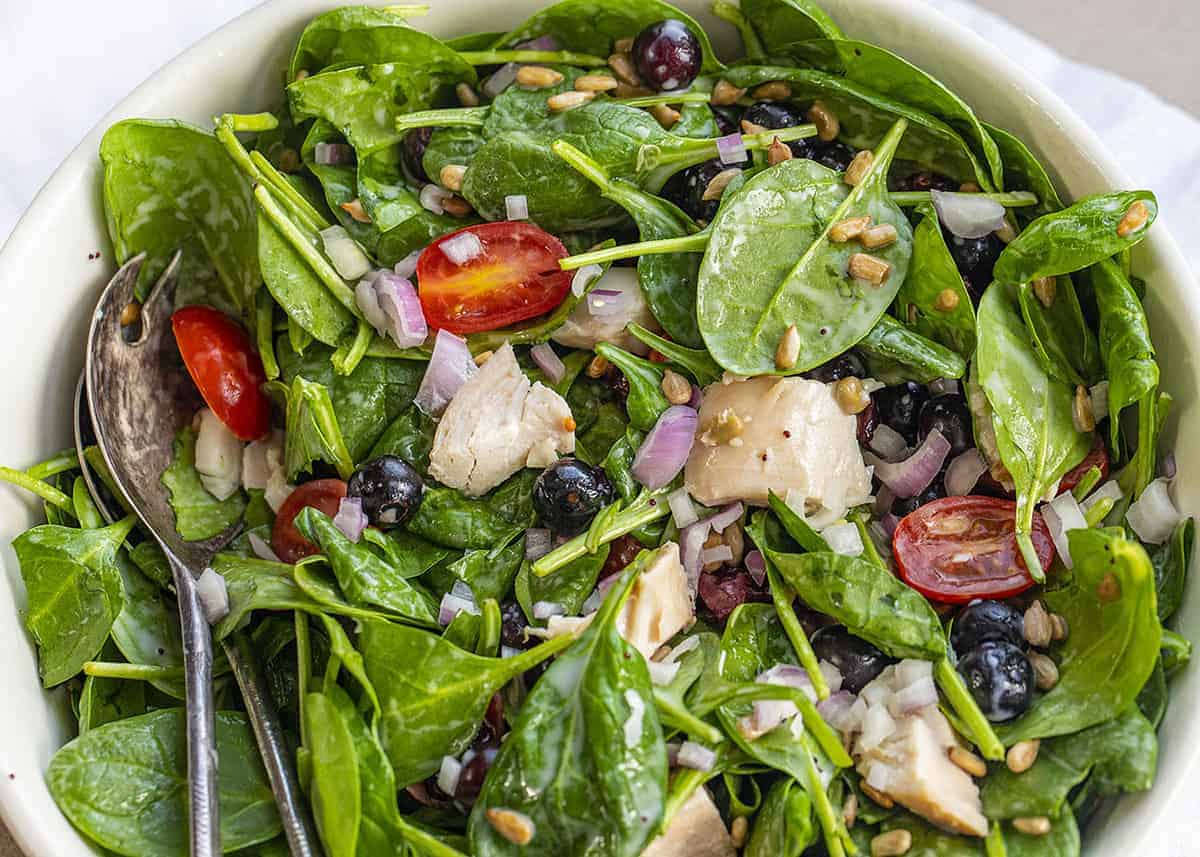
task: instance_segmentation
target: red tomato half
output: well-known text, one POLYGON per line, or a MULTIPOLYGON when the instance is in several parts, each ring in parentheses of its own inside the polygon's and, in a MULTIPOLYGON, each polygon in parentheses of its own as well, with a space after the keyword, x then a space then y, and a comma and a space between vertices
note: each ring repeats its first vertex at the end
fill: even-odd
POLYGON ((209 408, 242 441, 261 439, 270 429, 270 402, 261 387, 267 380, 260 357, 243 328, 228 316, 210 307, 197 305, 182 308, 172 315, 172 325, 176 341, 188 372, 209 408))
POLYGON ((1109 456, 1104 442, 1099 433, 1096 432, 1092 448, 1082 461, 1074 468, 1063 476, 1059 484, 1059 493, 1073 489, 1087 472, 1094 466, 1099 468, 1101 475, 1101 483, 1108 477, 1110 467, 1109 456))
MULTIPOLYGON (((893 550, 901 577, 907 584, 935 602, 964 603, 976 598, 1002 598, 1014 595, 1030 587, 1034 583, 1019 552, 1015 537, 1016 502, 997 498, 972 495, 938 499, 920 507, 901 520, 893 536, 893 550)), ((1054 547, 1049 531, 1040 514, 1034 512, 1032 542, 1043 567, 1048 568, 1054 557, 1054 547)))
POLYGON ((418 259, 417 274, 420 301, 427 320, 432 328, 463 334, 497 329, 544 314, 559 306, 570 290, 573 273, 560 270, 557 262, 569 254, 560 240, 528 222, 494 222, 469 227, 442 237, 425 248, 418 259), (477 239, 481 248, 474 256, 458 265, 443 249, 452 241, 452 255, 471 254, 471 237, 477 239))
POLYGON ((340 502, 347 494, 347 484, 339 479, 322 479, 301 484, 287 498, 277 512, 271 536, 271 547, 283 562, 292 564, 307 556, 319 553, 318 547, 303 537, 293 523, 302 508, 312 507, 332 518, 337 514, 340 502))

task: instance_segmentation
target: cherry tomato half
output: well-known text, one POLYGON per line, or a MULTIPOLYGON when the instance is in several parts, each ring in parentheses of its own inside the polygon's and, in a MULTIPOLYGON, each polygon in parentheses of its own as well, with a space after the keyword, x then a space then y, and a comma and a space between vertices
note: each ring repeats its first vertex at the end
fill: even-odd
POLYGON ((261 387, 267 382, 260 356, 243 328, 228 316, 210 307, 197 305, 182 308, 172 315, 172 325, 176 341, 188 372, 209 408, 242 441, 252 441, 265 436, 270 429, 270 402, 261 387))
POLYGON ((1074 468, 1063 476, 1059 484, 1059 493, 1073 489, 1087 472, 1094 466, 1099 468, 1102 482, 1106 479, 1109 473, 1110 465, 1109 456, 1104 442, 1099 433, 1096 432, 1092 448, 1080 463, 1074 468))
MULTIPOLYGON (((997 498, 971 495, 938 499, 921 506, 901 520, 893 536, 893 549, 901 579, 931 600, 948 603, 964 603, 976 598, 1002 598, 1014 595, 1030 587, 1034 583, 1019 552, 1015 537, 1016 502, 997 498)), ((1040 514, 1034 512, 1032 542, 1043 567, 1048 568, 1054 557, 1054 546, 1048 529, 1040 514)))
POLYGON ((292 564, 307 556, 319 553, 318 547, 303 537, 293 523, 302 509, 312 507, 332 518, 337 514, 340 502, 347 494, 347 484, 339 479, 320 479, 301 484, 288 496, 277 512, 271 536, 271 547, 283 562, 292 564))
POLYGON ((570 289, 573 273, 559 270, 558 261, 569 254, 560 240, 528 222, 495 222, 471 226, 442 237, 425 248, 418 259, 417 276, 420 301, 428 323, 434 328, 461 334, 497 329, 549 312, 563 301, 570 289), (459 264, 452 256, 467 259, 459 264), (478 240, 478 247, 473 246, 472 238, 478 240))

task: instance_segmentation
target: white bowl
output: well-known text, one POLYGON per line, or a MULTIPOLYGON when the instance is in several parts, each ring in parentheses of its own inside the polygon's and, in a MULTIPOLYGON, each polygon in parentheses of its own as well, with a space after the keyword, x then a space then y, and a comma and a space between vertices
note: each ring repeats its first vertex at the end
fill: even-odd
MULTIPOLYGON (((0 253, 0 312, 5 334, 0 340, 0 400, 13 409, 0 426, 0 460, 21 467, 71 444, 72 394, 81 363, 88 314, 100 289, 114 270, 100 200, 99 142, 105 127, 125 117, 179 117, 204 126, 220 112, 249 112, 274 107, 287 54, 303 26, 315 14, 337 5, 326 0, 273 0, 222 27, 153 75, 99 123, 45 185, 0 253)), ((1043 158, 1068 198, 1131 185, 1099 139, 1054 94, 974 34, 913 0, 820 0, 850 35, 886 46, 933 73, 972 104, 980 117, 1017 134, 1043 158)), ((20 619, 26 596, 9 541, 40 518, 39 507, 16 490, 0 490, 0 553, 6 586, 0 586, 0 681, 0 813, 27 854, 82 857, 93 853, 59 812, 44 784, 43 773, 54 751, 71 736, 72 723, 63 692, 44 692, 39 683, 33 645, 20 619)), ((1189 785, 1200 773, 1200 721, 1189 714, 1200 706, 1200 679, 1193 668, 1173 684, 1170 708, 1161 731, 1158 783, 1151 793, 1126 798, 1089 830, 1088 854, 1121 857, 1131 854, 1192 855, 1200 824, 1189 785)), ((1161 223, 1135 253, 1135 269, 1149 284, 1147 307, 1163 370, 1163 387, 1176 397, 1166 441, 1200 434, 1196 392, 1200 385, 1200 301, 1191 270, 1161 223)), ((435 8, 418 26, 439 35, 505 28, 545 5, 544 0, 433 0, 435 8)), ((1176 487, 1181 508, 1193 515, 1200 511, 1200 450, 1180 445, 1176 451, 1181 476, 1176 487)), ((737 44, 731 29, 708 14, 708 0, 681 0, 680 5, 701 20, 727 55, 737 44)), ((1176 621, 1181 629, 1200 629, 1200 594, 1194 586, 1176 621)))

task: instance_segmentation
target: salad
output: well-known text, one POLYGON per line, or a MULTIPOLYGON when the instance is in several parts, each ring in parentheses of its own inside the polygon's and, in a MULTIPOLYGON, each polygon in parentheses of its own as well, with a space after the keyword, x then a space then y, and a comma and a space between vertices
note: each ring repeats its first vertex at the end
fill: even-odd
MULTIPOLYGON (((422 7, 342 7, 316 17, 299 35, 273 112, 219 116, 211 130, 163 120, 122 120, 102 140, 104 210, 118 261, 144 253, 140 300, 177 252, 182 255, 172 323, 177 346, 206 405, 175 439, 173 464, 162 474, 181 537, 195 541, 237 531, 201 580, 216 639, 244 630, 270 682, 326 854, 341 855, 875 855, 1078 855, 1082 828, 1114 796, 1151 788, 1171 677, 1187 665, 1191 643, 1166 626, 1182 599, 1194 528, 1170 498, 1175 458, 1157 442, 1172 401, 1160 377, 1131 255, 1158 213, 1152 192, 1116 191, 1067 202, 1020 139, 985 122, 938 80, 890 52, 847 35, 809 0, 718 0, 713 11, 741 34, 742 53, 720 60, 698 22, 661 0, 560 0, 512 30, 437 39, 414 26, 422 7)), ((43 684, 69 697, 79 735, 55 753, 46 780, 63 813, 98 850, 136 857, 187 853, 181 637, 165 557, 128 517, 106 526, 70 451, 0 476, 43 499, 46 521, 15 539, 43 684)), ((281 825, 236 686, 217 658, 222 848, 241 855, 286 854, 281 825)))

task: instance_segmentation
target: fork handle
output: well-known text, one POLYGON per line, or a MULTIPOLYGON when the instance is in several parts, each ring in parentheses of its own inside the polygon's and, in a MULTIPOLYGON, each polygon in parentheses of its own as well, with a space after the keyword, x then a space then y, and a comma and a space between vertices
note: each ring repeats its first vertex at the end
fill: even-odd
POLYGON ((190 857, 219 857, 222 851, 220 834, 217 771, 218 765, 212 679, 213 648, 210 628, 199 595, 195 577, 187 567, 170 549, 162 546, 172 569, 180 614, 185 675, 189 810, 190 820, 190 857))

